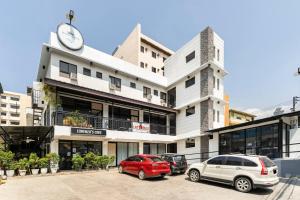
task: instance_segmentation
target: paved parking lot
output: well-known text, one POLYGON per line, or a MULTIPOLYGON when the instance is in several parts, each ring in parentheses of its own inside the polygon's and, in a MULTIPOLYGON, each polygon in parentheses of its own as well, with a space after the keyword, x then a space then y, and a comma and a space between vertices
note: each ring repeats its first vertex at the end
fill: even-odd
MULTIPOLYGON (((207 200, 220 199, 241 200, 267 199, 276 188, 265 189, 259 189, 247 194, 235 191, 232 187, 208 182, 193 183, 188 180, 186 175, 167 176, 163 179, 159 178, 141 181, 137 177, 125 174, 120 174, 115 170, 108 171, 87 172, 72 174, 56 175, 33 177, 32 176, 11 178, 6 184, 0 186, 0 194, 1 200, 52 200, 68 200, 115 199, 128 199, 132 200, 139 199, 153 199, 157 200, 162 199, 166 200, 169 199, 176 200, 182 199, 189 200, 196 199, 207 200)), ((280 184, 276 186, 274 187, 280 187, 280 184)))

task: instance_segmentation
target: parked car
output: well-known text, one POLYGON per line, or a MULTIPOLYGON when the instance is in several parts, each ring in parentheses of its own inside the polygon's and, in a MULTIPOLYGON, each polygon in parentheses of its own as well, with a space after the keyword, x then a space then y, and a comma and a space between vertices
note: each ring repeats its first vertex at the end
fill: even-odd
POLYGON ((138 175, 138 178, 142 180, 146 178, 153 177, 163 177, 171 172, 170 171, 169 163, 163 160, 159 157, 154 155, 150 155, 140 154, 142 155, 137 155, 129 157, 125 160, 121 161, 121 162, 118 168, 120 174, 124 172, 132 174, 137 175, 138 175))
POLYGON ((277 175, 278 171, 277 167, 268 157, 255 155, 221 155, 212 158, 204 162, 200 163, 196 163, 191 165, 188 170, 188 175, 191 181, 197 182, 201 179, 233 185, 238 191, 243 192, 248 192, 255 188, 262 187, 269 187, 278 184, 279 180, 277 175))
POLYGON ((166 161, 169 162, 170 166, 170 171, 171 169, 170 175, 172 175, 176 173, 180 173, 182 174, 186 172, 187 168, 187 162, 185 156, 186 155, 178 154, 167 153, 169 154, 165 154, 161 155, 161 158, 166 161))

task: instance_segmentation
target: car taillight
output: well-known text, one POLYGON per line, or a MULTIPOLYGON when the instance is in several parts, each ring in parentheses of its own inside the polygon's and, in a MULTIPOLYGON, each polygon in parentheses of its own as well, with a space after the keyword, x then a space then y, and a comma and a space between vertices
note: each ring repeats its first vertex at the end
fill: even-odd
POLYGON ((259 159, 260 162, 262 167, 261 171, 261 175, 268 175, 268 171, 267 168, 266 168, 264 163, 262 159, 259 159))

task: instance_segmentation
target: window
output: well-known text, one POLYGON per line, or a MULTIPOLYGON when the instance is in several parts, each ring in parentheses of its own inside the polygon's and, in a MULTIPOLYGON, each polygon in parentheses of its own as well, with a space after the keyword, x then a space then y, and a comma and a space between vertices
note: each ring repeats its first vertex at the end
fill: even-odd
POLYGON ((213 122, 215 122, 215 117, 216 113, 215 115, 215 109, 213 109, 213 122))
POLYGON ((116 87, 115 88, 115 89, 120 90, 121 90, 121 79, 111 76, 109 76, 110 78, 110 86, 116 87))
POLYGON ((148 95, 151 95, 151 89, 147 87, 144 86, 143 89, 143 97, 146 98, 147 98, 148 95))
POLYGON ((195 84, 195 77, 190 78, 189 80, 185 81, 185 87, 187 88, 195 84))
POLYGON ((83 74, 87 76, 91 76, 91 70, 87 68, 83 68, 83 74))
POLYGON ((217 59, 219 62, 220 58, 220 50, 218 48, 217 53, 217 59))
POLYGON ((63 61, 60 61, 59 65, 60 69, 60 75, 66 77, 68 77, 69 78, 71 73, 77 74, 77 66, 63 61))
POLYGON ((15 117, 19 117, 21 115, 18 113, 10 113, 10 116, 15 117))
POLYGON ((0 106, 5 108, 6 106, 6 104, 0 104, 2 105, 0 106))
POLYGON ((152 72, 156 73, 156 68, 154 67, 152 67, 152 72))
POLYGON ((142 46, 140 46, 140 51, 144 53, 145 48, 142 46))
POLYGON ((225 163, 226 157, 222 156, 218 156, 218 157, 213 158, 207 161, 207 164, 210 165, 224 165, 225 163))
POLYGON ((12 120, 11 125, 19 125, 20 123, 21 122, 13 121, 12 120))
POLYGON ((6 112, 1 112, 1 116, 6 116, 6 112))
POLYGON ((10 108, 15 109, 19 109, 21 107, 18 105, 11 104, 10 107, 10 108))
POLYGON ((163 58, 163 62, 165 62, 166 58, 164 56, 163 58))
POLYGON ((10 97, 10 100, 15 101, 19 101, 19 98, 17 97, 10 97))
POLYGON ((96 72, 96 78, 102 79, 102 73, 100 72, 96 72))
POLYGON ((220 113, 221 112, 217 111, 217 122, 220 122, 220 113))
POLYGON ((145 64, 145 68, 147 68, 148 64, 146 62, 145 64))
POLYGON ((130 87, 132 88, 136 88, 136 83, 132 82, 130 82, 130 87))
POLYGON ((176 87, 172 88, 172 89, 168 91, 167 96, 168 94, 168 105, 170 108, 174 108, 176 105, 176 87))
POLYGON ((258 166, 257 165, 257 164, 252 161, 251 161, 247 159, 243 159, 243 166, 254 167, 258 166))
POLYGON ((187 63, 195 58, 195 51, 193 51, 193 52, 186 56, 186 63, 187 63))
POLYGON ((1 124, 6 124, 6 120, 1 120, 1 124))
POLYGON ((244 165, 243 164, 243 159, 239 157, 229 156, 228 155, 225 165, 240 166, 244 165))
POLYGON ((220 82, 218 78, 217 80, 217 90, 219 90, 219 82, 220 82))
POLYGON ((6 96, 2 96, 1 94, 1 99, 6 99, 6 96))
POLYGON ((142 62, 140 62, 140 67, 144 68, 144 63, 142 62))
POLYGON ((158 96, 158 90, 154 90, 154 95, 157 96, 158 96))
POLYGON ((215 88, 215 86, 216 84, 215 85, 216 80, 214 79, 216 79, 214 75, 213 77, 213 88, 215 88))
POLYGON ((193 138, 189 138, 187 139, 186 140, 186 148, 190 148, 195 147, 195 139, 193 138))
POLYGON ((195 114, 195 106, 191 107, 187 109, 186 110, 186 116, 189 116, 195 114))
POLYGON ((160 92, 160 99, 164 101, 165 104, 166 101, 166 93, 162 92, 160 92))
POLYGON ((155 58, 157 57, 157 54, 156 53, 152 51, 152 57, 155 58))

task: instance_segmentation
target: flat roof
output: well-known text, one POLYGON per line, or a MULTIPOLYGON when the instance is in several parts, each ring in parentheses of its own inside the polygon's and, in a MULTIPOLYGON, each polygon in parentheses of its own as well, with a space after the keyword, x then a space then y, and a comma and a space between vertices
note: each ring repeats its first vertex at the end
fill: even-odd
POLYGON ((279 115, 269 117, 256 120, 255 120, 248 122, 243 123, 229 126, 221 127, 222 128, 212 129, 205 132, 209 133, 218 132, 232 129, 239 128, 246 126, 258 124, 266 122, 281 119, 279 118, 283 117, 300 116, 300 111, 296 111, 294 112, 286 113, 279 115))

